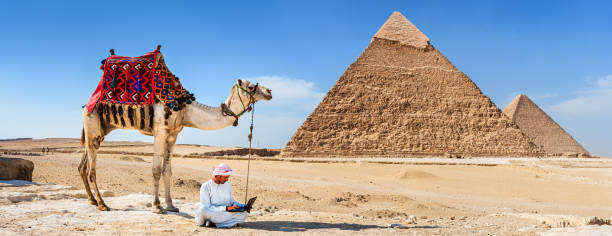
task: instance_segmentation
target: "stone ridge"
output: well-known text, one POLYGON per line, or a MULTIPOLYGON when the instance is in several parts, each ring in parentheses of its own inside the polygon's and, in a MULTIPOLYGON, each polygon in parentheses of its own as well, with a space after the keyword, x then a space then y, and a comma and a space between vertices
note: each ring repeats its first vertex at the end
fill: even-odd
POLYGON ((418 48, 423 49, 429 46, 429 38, 425 35, 407 19, 399 12, 395 11, 388 19, 378 31, 374 36, 374 38, 387 39, 387 40, 396 41, 408 46, 412 46, 418 48))
POLYGON ((514 124, 495 105, 468 77, 457 69, 451 62, 432 46, 425 50, 399 43, 395 41, 375 37, 358 59, 343 74, 317 107, 309 116, 287 144, 281 155, 296 157, 360 157, 364 156, 381 157, 439 156, 447 154, 456 154, 464 156, 544 156, 543 150, 535 144, 514 124))
POLYGON ((526 134, 533 139, 534 143, 541 146, 546 151, 547 155, 555 156, 570 152, 575 153, 590 154, 578 142, 539 107, 530 99, 525 94, 520 94, 504 109, 504 113, 526 134))

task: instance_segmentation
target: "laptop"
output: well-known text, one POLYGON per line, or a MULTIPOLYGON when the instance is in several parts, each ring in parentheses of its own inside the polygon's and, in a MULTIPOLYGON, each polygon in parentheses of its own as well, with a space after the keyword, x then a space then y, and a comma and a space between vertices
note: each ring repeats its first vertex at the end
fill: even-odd
POLYGON ((258 197, 253 197, 248 200, 247 204, 242 207, 229 211, 232 212, 242 212, 247 211, 245 212, 250 212, 254 203, 257 198, 258 197))

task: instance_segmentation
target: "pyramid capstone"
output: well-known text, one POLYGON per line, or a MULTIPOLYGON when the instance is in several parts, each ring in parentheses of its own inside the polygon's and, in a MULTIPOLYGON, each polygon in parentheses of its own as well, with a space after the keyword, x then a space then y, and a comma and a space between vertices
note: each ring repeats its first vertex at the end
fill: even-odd
POLYGON ((429 44, 429 38, 425 35, 407 19, 400 13, 396 11, 388 19, 378 31, 374 36, 374 38, 387 39, 385 40, 396 41, 404 45, 411 46, 418 48, 426 48, 429 44))

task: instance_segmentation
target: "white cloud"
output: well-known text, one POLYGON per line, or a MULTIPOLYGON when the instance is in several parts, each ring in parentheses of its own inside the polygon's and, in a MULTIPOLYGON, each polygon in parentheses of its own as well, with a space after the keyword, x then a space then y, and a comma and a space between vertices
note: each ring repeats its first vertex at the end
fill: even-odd
POLYGON ((579 96, 562 102, 558 104, 551 106, 549 110, 567 116, 608 116, 612 115, 612 75, 602 77, 598 78, 590 89, 583 91, 578 91, 579 96))
POLYGON ((292 102, 296 100, 304 100, 302 99, 311 100, 320 100, 326 94, 316 90, 313 82, 306 81, 301 79, 296 79, 288 78, 277 76, 260 76, 256 77, 244 78, 253 82, 258 82, 263 85, 271 89, 273 94, 274 99, 272 100, 287 102, 292 102))
POLYGON ((596 84, 601 87, 612 88, 612 75, 607 75, 609 76, 602 77, 597 80, 596 84))

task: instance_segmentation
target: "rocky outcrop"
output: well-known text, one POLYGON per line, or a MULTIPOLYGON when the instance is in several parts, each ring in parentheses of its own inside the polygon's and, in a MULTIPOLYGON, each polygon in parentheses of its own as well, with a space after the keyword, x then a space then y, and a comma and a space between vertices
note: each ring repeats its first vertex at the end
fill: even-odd
MULTIPOLYGON (((195 157, 195 158, 203 156, 211 157, 224 156, 244 156, 249 154, 249 149, 247 148, 236 148, 238 149, 233 149, 216 151, 201 153, 196 153, 190 154, 184 157, 195 157)), ((252 155, 256 155, 262 157, 271 157, 280 154, 280 150, 278 149, 257 149, 255 148, 251 150, 252 155)))
POLYGON ((395 12, 381 28, 361 55, 344 73, 294 135, 282 152, 283 157, 348 157, 371 156, 381 157, 390 156, 408 157, 413 156, 443 156, 445 152, 464 157, 475 156, 541 156, 544 152, 519 130, 471 80, 430 44, 426 36, 399 13, 395 12))
POLYGON ((31 161, 19 158, 10 158, 0 157, 0 180, 21 180, 32 181, 32 175, 34 168, 34 163, 31 161))

